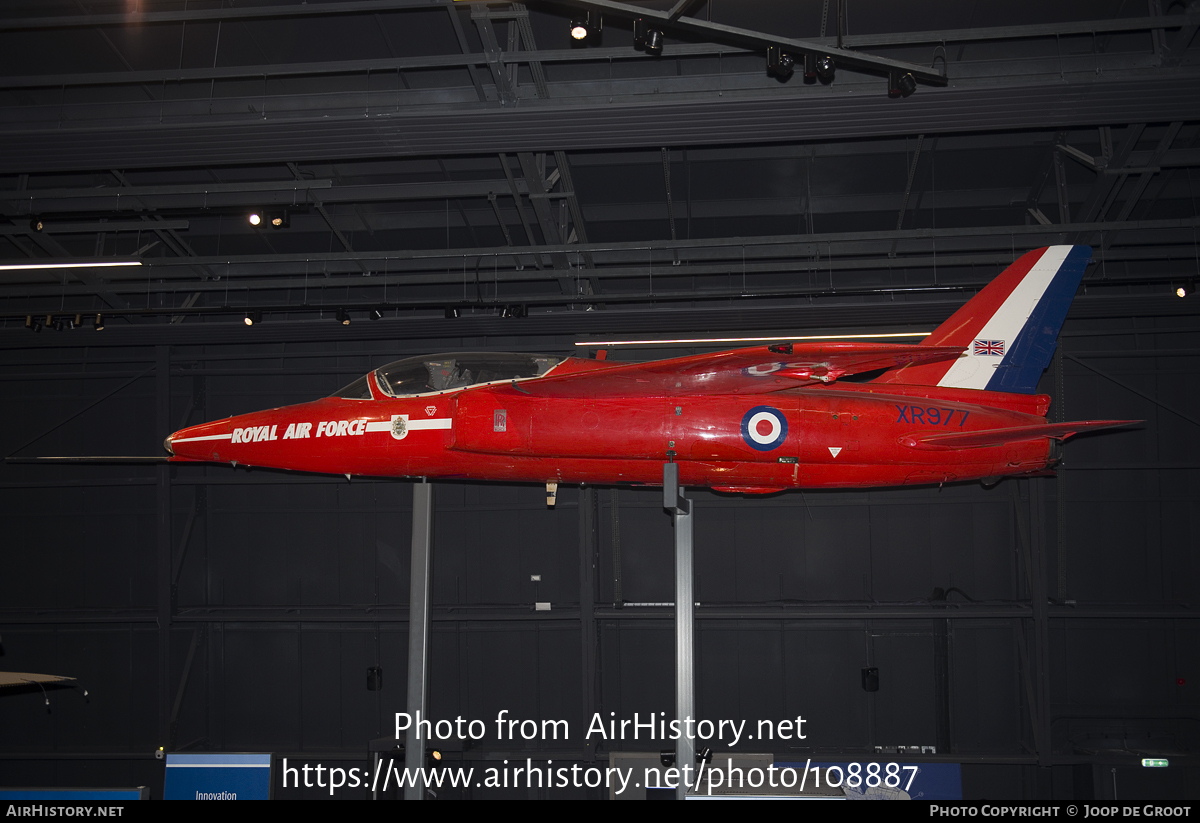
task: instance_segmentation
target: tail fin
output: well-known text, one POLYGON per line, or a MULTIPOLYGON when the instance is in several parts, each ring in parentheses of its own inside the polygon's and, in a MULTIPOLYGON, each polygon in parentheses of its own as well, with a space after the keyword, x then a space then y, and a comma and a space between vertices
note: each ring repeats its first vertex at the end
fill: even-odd
POLYGON ((1044 369, 1048 366, 1057 345, 1058 334, 1092 253, 1089 246, 1053 246, 1029 252, 1018 259, 919 345, 924 346, 956 346, 967 350, 954 361, 909 366, 884 374, 876 382, 911 384, 1033 394, 1044 369))

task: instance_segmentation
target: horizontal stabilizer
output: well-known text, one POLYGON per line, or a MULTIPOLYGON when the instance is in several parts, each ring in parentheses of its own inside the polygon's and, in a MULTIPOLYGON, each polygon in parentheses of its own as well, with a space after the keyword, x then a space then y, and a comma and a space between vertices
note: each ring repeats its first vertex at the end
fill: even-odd
POLYGON ((901 444, 916 449, 952 449, 997 446, 1044 437, 1063 440, 1081 432, 1125 426, 1143 422, 1138 420, 1076 421, 967 432, 909 435, 901 438, 901 444))

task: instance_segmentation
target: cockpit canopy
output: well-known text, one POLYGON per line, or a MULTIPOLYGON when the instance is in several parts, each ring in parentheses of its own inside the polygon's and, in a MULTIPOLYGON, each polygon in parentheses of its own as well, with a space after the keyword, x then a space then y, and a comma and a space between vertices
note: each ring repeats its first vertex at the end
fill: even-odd
MULTIPOLYGON (((406 358, 389 364, 375 371, 377 385, 387 395, 393 397, 410 396, 462 388, 480 384, 541 376, 566 358, 516 353, 445 353, 406 358)), ((367 377, 365 376, 330 396, 346 399, 372 399, 367 377)))

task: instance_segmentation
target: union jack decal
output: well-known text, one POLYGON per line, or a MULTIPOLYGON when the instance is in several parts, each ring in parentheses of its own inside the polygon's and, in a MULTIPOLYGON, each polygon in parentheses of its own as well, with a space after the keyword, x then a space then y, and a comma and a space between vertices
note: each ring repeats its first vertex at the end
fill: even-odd
POLYGON ((977 356, 981 355, 992 356, 1004 356, 1004 340, 975 340, 973 344, 973 354, 977 356))

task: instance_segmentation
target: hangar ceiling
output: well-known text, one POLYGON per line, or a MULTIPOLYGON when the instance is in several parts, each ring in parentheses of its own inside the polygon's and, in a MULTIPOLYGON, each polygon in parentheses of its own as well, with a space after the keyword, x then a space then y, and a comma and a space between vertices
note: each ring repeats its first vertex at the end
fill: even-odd
MULTIPOLYGON (((0 433, 5 455, 159 454, 162 435, 183 425, 321 396, 396 356, 446 349, 571 351, 576 343, 635 338, 920 331, 933 327, 1026 249, 1083 242, 1096 250, 1042 388, 1057 398, 1051 416, 1146 419, 1145 427, 1073 443, 1061 475, 1000 485, 795 494, 757 500, 697 494, 698 699, 701 712, 748 719, 812 711, 820 727, 807 751, 847 757, 901 744, 937 744, 976 796, 1108 797, 1109 765, 1135 796, 1195 796, 1196 770, 1148 777, 1130 766, 1135 752, 1190 759, 1196 743, 1196 593, 1197 301, 1173 296, 1200 275, 1196 189, 1200 181, 1200 9, 1169 0, 901 2, 846 0, 839 33, 837 0, 648 2, 636 6, 666 33, 661 55, 634 47, 633 7, 611 2, 12 0, 0 12, 0 349, 5 397, 0 433), (604 16, 599 42, 572 44, 568 23, 586 9, 604 16), (776 44, 798 59, 790 79, 768 74, 765 49, 776 44), (805 82, 803 55, 834 57, 833 80, 805 82), (861 666, 879 665, 885 689, 868 696, 857 683, 861 666), (917 81, 911 96, 888 95, 891 70, 917 81)), ((153 782, 153 748, 289 751, 355 760, 403 706, 409 484, 196 466, 4 466, 1 516, 13 549, 0 558, 0 666, 83 676, 94 694, 87 708, 56 697, 53 717, 6 697, 0 763, 26 783, 153 782), (384 691, 363 690, 366 666, 384 667, 384 691)), ((540 488, 447 483, 437 486, 431 711, 490 718, 500 708, 582 722, 592 711, 670 710, 670 612, 669 523, 653 490, 565 489, 551 512, 540 488)), ((503 757, 507 745, 492 739, 453 758, 503 757)), ((647 358, 696 350, 681 344, 612 355, 647 358)), ((563 744, 553 757, 585 761, 597 752, 563 744)))
POLYGON ((806 307, 960 299, 1021 250, 1055 242, 1089 242, 1101 247, 1081 306, 1165 295, 1172 280, 1195 273, 1197 66, 1187 50, 1200 15, 1177 4, 1093 3, 852 3, 838 21, 838 3, 686 3, 659 55, 633 47, 631 8, 618 3, 514 4, 385 0, 366 2, 227 6, 215 3, 12 3, 0 23, 3 156, 0 160, 5 262, 71 260, 141 263, 123 268, 6 272, 0 295, 7 330, 34 314, 110 312, 112 337, 183 341, 194 324, 237 324, 249 308, 290 329, 264 333, 288 337, 344 306, 356 320, 379 308, 390 336, 568 329, 621 331, 653 328, 678 309, 789 308, 787 327, 803 321, 806 307), (836 58, 831 82, 805 77, 804 63, 787 79, 767 71, 764 42, 796 43, 836 58), (586 7, 604 16, 603 30, 574 45, 567 24, 586 7), (889 95, 888 65, 921 77, 912 96, 889 95), (270 208, 287 218, 283 229, 249 225, 248 214, 270 208))

